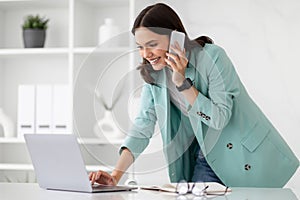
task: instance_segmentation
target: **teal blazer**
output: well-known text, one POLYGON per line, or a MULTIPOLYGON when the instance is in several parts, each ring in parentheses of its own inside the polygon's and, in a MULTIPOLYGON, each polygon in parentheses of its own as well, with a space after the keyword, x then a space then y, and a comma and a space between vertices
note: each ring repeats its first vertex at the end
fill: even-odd
POLYGON ((249 96, 238 76, 230 60, 223 49, 213 44, 206 44, 204 48, 197 47, 186 53, 189 61, 185 76, 192 80, 194 85, 200 93, 192 106, 187 103, 188 111, 188 117, 181 116, 180 111, 171 103, 166 83, 166 68, 151 75, 156 81, 156 85, 144 84, 141 96, 141 107, 130 132, 121 148, 127 147, 136 159, 148 145, 153 133, 156 122, 158 122, 164 147, 164 152, 169 168, 169 174, 171 182, 177 182, 183 179, 190 181, 192 177, 196 158, 195 152, 197 145, 201 147, 208 163, 225 185, 232 187, 283 187, 299 167, 299 161, 279 133, 249 96))

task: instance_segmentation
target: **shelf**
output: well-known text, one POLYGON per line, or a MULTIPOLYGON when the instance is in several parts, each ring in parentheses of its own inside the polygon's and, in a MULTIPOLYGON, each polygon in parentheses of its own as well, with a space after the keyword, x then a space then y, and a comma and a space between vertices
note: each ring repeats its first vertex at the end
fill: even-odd
MULTIPOLYGON (((3 163, 1 164, 0 165, 0 170, 18 171, 33 171, 33 165, 31 164, 17 164, 7 163, 3 163)), ((112 167, 103 166, 97 165, 86 165, 86 170, 89 171, 97 171, 101 169, 101 170, 106 171, 110 171, 114 168, 112 167)))
MULTIPOLYGON (((0 56, 10 56, 29 55, 50 55, 61 54, 65 55, 69 52, 69 48, 25 48, 21 49, 0 49, 0 56)), ((102 53, 120 53, 124 52, 129 51, 129 47, 116 47, 106 48, 88 47, 79 47, 74 49, 73 53, 78 54, 89 54, 93 52, 102 53)))
POLYGON ((128 47, 109 47, 105 48, 91 47, 78 47, 74 49, 74 53, 77 54, 89 54, 94 52, 97 53, 122 53, 130 50, 130 48, 128 47))
MULTIPOLYGON (((98 144, 101 145, 109 144, 120 145, 122 144, 124 139, 119 139, 109 140, 102 140, 99 138, 79 138, 78 141, 79 144, 83 144, 98 145, 98 144)), ((25 140, 22 138, 18 138, 14 137, 16 138, 0 138, 0 144, 25 144, 25 140)))
POLYGON ((0 49, 0 56, 12 56, 29 55, 56 55, 58 54, 67 55, 68 51, 69 52, 68 48, 24 48, 22 49, 0 49))
POLYGON ((78 139, 79 144, 89 144, 93 145, 93 144, 97 145, 98 144, 103 145, 108 144, 121 145, 123 143, 124 139, 120 139, 108 140, 103 140, 99 138, 100 139, 96 138, 81 138, 83 139, 78 139))
POLYGON ((130 4, 128 2, 130 1, 118 0, 79 0, 82 2, 89 3, 89 4, 97 7, 102 6, 114 6, 126 5, 130 4))
POLYGON ((67 8, 68 6, 68 1, 66 0, 53 0, 49 1, 37 0, 0 0, 1 9, 5 10, 12 9, 24 9, 41 8, 45 8, 43 7, 52 8, 59 8, 63 7, 67 8))
POLYGON ((108 172, 110 172, 115 168, 112 166, 108 166, 110 167, 98 165, 86 165, 86 170, 89 171, 96 171, 100 170, 108 172))
POLYGON ((0 166, 0 170, 16 170, 29 171, 33 171, 33 166, 30 164, 17 164, 5 163, 1 163, 0 166))
POLYGON ((0 138, 0 144, 24 144, 25 142, 25 140, 21 138, 0 138))

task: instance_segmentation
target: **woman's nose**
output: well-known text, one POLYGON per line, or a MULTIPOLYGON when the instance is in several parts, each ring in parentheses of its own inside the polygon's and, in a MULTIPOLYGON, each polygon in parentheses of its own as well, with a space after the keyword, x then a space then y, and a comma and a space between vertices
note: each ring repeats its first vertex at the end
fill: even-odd
POLYGON ((145 48, 143 51, 143 53, 142 53, 144 58, 150 57, 152 52, 151 51, 149 48, 145 48))

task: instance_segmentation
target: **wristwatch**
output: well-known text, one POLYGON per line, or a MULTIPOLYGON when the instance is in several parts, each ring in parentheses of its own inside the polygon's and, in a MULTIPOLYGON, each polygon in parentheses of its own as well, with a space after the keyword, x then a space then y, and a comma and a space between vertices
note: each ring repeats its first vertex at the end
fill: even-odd
POLYGON ((176 85, 177 90, 180 92, 187 89, 191 88, 193 85, 192 81, 188 78, 186 78, 183 82, 181 86, 177 87, 176 85))

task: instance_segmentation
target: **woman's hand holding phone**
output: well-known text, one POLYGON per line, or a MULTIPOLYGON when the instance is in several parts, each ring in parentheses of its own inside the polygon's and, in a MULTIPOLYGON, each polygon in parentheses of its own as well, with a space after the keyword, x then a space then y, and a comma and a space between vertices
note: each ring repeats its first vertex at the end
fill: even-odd
POLYGON ((169 47, 169 53, 166 53, 168 59, 165 59, 167 64, 172 68, 173 72, 172 80, 175 85, 178 86, 182 85, 182 84, 185 79, 185 70, 187 66, 188 62, 188 60, 185 55, 184 42, 184 33, 176 32, 178 31, 173 31, 171 35, 169 47))

